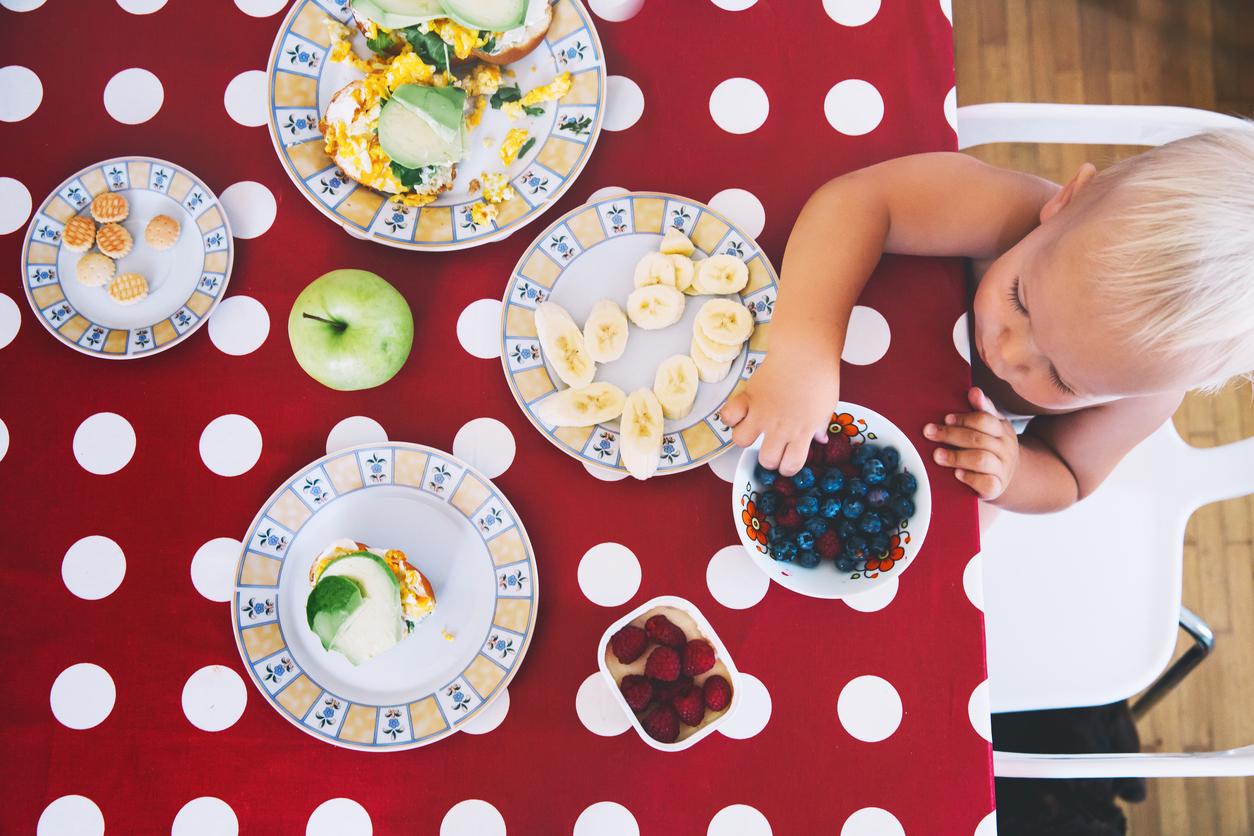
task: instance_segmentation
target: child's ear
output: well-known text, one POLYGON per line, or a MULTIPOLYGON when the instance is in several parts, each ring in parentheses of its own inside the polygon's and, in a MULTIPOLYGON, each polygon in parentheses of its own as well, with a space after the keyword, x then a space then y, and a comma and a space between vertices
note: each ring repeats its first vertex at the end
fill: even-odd
POLYGON ((1095 166, 1085 161, 1063 188, 1058 191, 1042 208, 1040 214, 1040 222, 1044 223, 1053 217, 1073 200, 1092 180, 1097 173, 1095 166))

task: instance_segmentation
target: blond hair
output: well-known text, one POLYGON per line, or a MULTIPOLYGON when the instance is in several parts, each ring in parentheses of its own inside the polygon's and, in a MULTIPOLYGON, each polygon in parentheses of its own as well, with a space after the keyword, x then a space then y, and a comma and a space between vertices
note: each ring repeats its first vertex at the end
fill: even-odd
POLYGON ((1092 182, 1092 207, 1103 206, 1102 218, 1113 226, 1112 242, 1096 252, 1098 289, 1116 326, 1123 328, 1141 349, 1172 357, 1187 356, 1198 372, 1191 388, 1214 391, 1238 375, 1254 381, 1254 128, 1205 133, 1172 142, 1122 161, 1100 173, 1092 182))

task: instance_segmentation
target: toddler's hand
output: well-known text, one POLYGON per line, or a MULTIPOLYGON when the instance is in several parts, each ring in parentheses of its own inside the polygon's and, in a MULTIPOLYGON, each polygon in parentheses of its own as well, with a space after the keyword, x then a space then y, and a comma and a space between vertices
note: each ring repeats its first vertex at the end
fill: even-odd
POLYGON ((971 388, 967 398, 976 412, 946 415, 944 425, 929 424, 924 427, 924 434, 927 438, 957 449, 936 449, 932 457, 937 464, 954 469, 955 477, 973 489, 982 500, 991 501, 1000 496, 1010 484, 1019 462, 1019 443, 1013 426, 1000 415, 986 395, 978 388, 971 388))
POLYGON ((825 441, 828 422, 839 399, 839 365, 812 363, 808 366, 776 361, 771 357, 758 368, 743 391, 729 399, 720 412, 720 417, 726 425, 733 428, 732 441, 742 447, 751 445, 761 433, 765 435, 758 461, 764 466, 790 477, 804 465, 811 440, 825 441))

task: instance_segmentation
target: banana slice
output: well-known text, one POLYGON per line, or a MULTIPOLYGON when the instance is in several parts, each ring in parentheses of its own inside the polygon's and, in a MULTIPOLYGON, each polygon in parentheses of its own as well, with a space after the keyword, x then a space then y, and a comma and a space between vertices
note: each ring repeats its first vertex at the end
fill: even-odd
POLYGON ((625 350, 628 337, 629 327, 627 318, 620 306, 612 300, 602 299, 594 305, 584 325, 583 334, 585 349, 592 360, 598 363, 607 363, 619 359, 625 350))
POLYGON ((565 309, 552 302, 544 302, 537 306, 535 313, 535 321, 538 337, 546 359, 552 364, 561 380, 571 387, 579 388, 589 385, 593 380, 595 373, 595 363, 586 350, 583 334, 565 309))
POLYGON ((693 285, 702 294, 720 295, 740 292, 747 285, 749 278, 747 264, 734 256, 723 254, 718 254, 705 259, 698 263, 693 285))
POLYGON ((637 264, 633 276, 635 287, 641 287, 651 285, 664 285, 676 288, 676 267, 670 256, 659 253, 646 253, 637 264))
POLYGON ((536 415, 545 425, 567 427, 585 427, 607 422, 622 415, 626 397, 620 387, 604 382, 595 382, 585 387, 565 389, 542 401, 536 408, 536 415))
MULTIPOLYGON (((708 340, 728 346, 739 346, 753 334, 754 320, 746 307, 733 301, 725 299, 713 299, 704 303, 699 311, 694 324, 694 329, 700 331, 708 340)), ((713 354, 709 355, 715 359, 720 359, 713 354)))
POLYGON ((699 372, 692 358, 679 353, 663 361, 656 370, 653 391, 661 406, 664 417, 668 419, 681 419, 691 412, 696 396, 699 383, 699 372))
POLYGON ((672 286, 655 284, 639 287, 629 295, 626 307, 627 316, 638 326, 647 330, 654 330, 668 327, 682 318, 686 297, 672 286))
POLYGON ((690 354, 698 370, 700 380, 707 383, 716 383, 724 379, 730 370, 733 361, 717 361, 706 355, 697 342, 695 334, 690 347, 690 354))
POLYGON ((671 260, 674 267, 675 287, 682 292, 687 292, 691 287, 695 277, 695 264, 688 256, 679 254, 672 254, 667 257, 671 260))
POLYGON ((663 429, 663 410, 656 395, 649 389, 638 389, 627 396, 621 417, 619 446, 622 463, 631 475, 637 479, 644 480, 654 475, 660 463, 663 429))
POLYGON ((728 362, 733 360, 740 354, 743 343, 732 346, 716 341, 710 340, 696 323, 694 323, 693 334, 693 344, 699 347, 704 355, 716 362, 728 362))
POLYGON ((660 246, 660 252, 666 254, 677 254, 685 256, 691 256, 695 250, 694 244, 680 229, 668 226, 660 246))

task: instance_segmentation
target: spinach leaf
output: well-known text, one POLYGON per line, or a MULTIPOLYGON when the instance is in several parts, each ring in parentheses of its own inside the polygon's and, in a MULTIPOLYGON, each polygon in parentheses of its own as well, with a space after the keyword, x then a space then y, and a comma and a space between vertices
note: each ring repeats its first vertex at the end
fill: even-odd
POLYGON ((367 45, 370 50, 378 54, 385 54, 392 48, 395 43, 391 33, 381 30, 377 30, 375 36, 367 39, 367 45))
POLYGON ((521 147, 517 155, 516 159, 523 158, 536 143, 536 139, 533 137, 527 140, 521 147))
POLYGON ((423 175, 425 167, 415 168, 407 168, 394 161, 391 164, 391 169, 393 173, 407 189, 423 183, 423 175))
POLYGON ((414 25, 397 31, 401 32, 423 62, 433 66, 439 71, 446 73, 449 69, 449 53, 447 44, 434 31, 423 32, 419 31, 419 25, 414 25))
POLYGON ((530 116, 540 116, 545 112, 543 106, 524 106, 524 112, 530 116))
POLYGON ((501 105, 505 103, 517 101, 521 99, 522 95, 520 88, 516 86, 503 86, 498 88, 497 92, 493 94, 490 100, 491 107, 494 109, 500 109, 501 105))

